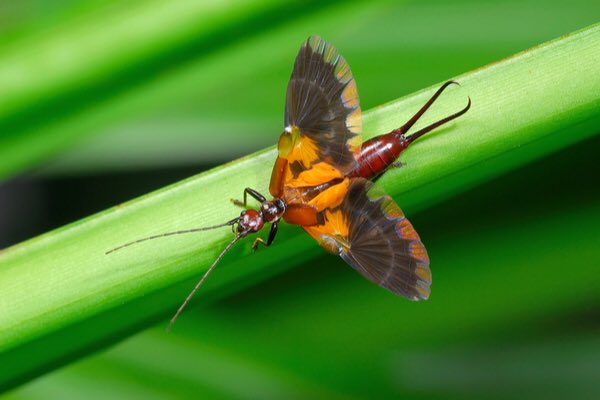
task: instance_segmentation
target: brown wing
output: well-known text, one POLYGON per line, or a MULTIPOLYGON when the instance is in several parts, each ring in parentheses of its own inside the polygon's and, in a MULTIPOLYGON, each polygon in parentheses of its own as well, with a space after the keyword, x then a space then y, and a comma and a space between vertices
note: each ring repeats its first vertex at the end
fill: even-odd
POLYGON ((361 178, 353 179, 343 201, 338 207, 323 211, 324 224, 303 228, 327 250, 339 255, 356 270, 371 281, 397 294, 413 300, 427 299, 430 293, 431 275, 428 255, 418 235, 395 202, 379 188, 371 182, 361 178))
POLYGON ((360 107, 355 82, 348 64, 338 53, 335 48, 318 37, 312 36, 302 46, 296 58, 292 74, 287 88, 285 114, 285 129, 279 141, 279 156, 288 159, 290 171, 296 176, 303 171, 309 170, 316 164, 323 162, 340 171, 344 176, 356 165, 355 156, 360 149, 362 124, 360 107))

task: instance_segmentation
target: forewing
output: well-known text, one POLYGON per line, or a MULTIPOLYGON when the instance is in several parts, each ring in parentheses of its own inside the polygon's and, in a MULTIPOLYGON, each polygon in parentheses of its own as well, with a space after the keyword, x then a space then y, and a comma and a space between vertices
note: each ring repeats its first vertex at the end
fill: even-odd
POLYGON ((305 228, 324 248, 339 255, 356 270, 371 281, 397 294, 413 300, 427 299, 430 293, 431 277, 428 255, 417 233, 393 199, 372 183, 362 178, 352 180, 343 202, 338 208, 325 211, 323 216, 324 224, 305 228))
POLYGON ((324 162, 333 166, 345 175, 356 165, 355 156, 360 149, 362 124, 361 113, 355 82, 348 64, 330 44, 324 41, 320 37, 312 36, 302 46, 296 58, 292 74, 287 88, 285 114, 285 130, 281 137, 291 136, 291 149, 280 150, 280 155, 288 159, 291 171, 296 175, 303 171, 311 169, 314 164, 324 162))

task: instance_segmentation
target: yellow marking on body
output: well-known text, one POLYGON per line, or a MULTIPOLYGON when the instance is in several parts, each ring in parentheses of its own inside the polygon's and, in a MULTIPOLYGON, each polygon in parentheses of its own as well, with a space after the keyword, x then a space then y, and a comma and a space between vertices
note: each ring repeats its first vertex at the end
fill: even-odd
POLYGON ((309 202, 308 204, 316 208, 319 212, 325 209, 330 208, 334 208, 340 205, 344 199, 347 192, 351 181, 347 178, 342 181, 342 182, 331 187, 323 191, 309 202))
POLYGON ((335 49, 331 46, 329 46, 324 50, 323 57, 323 58, 326 62, 331 64, 332 60, 333 61, 335 60, 333 59, 336 54, 336 53, 335 49))
POLYGON ((327 231, 331 234, 345 238, 348 237, 349 228, 348 223, 346 217, 341 210, 337 210, 333 212, 329 210, 325 210, 325 216, 326 222, 324 225, 328 228, 327 231))
POLYGON ((404 218, 396 225, 396 229, 399 234, 402 238, 413 240, 419 240, 419 237, 415 230, 410 223, 406 218, 404 218))
POLYGON ((318 145, 311 139, 307 136, 301 135, 297 127, 293 127, 291 137, 292 135, 293 146, 286 157, 290 164, 298 161, 306 168, 310 168, 310 167, 314 161, 318 160, 319 156, 318 145))
POLYGON ((421 242, 412 242, 410 245, 409 250, 410 254, 415 258, 422 261, 427 262, 429 261, 429 259, 424 246, 421 242))
POLYGON ((432 279, 432 277, 430 269, 424 264, 418 264, 415 273, 419 278, 425 281, 430 283, 432 279))
MULTIPOLYGON (((394 219, 403 218, 404 214, 397 204, 390 198, 386 196, 387 197, 386 201, 383 202, 381 208, 382 212, 390 219, 394 219)), ((408 225, 410 226, 410 224, 407 220, 408 225)))
MULTIPOLYGON (((362 138, 360 134, 358 134, 346 142, 348 143, 347 144, 350 152, 357 158, 360 153, 361 148, 362 144, 362 138)), ((353 132, 356 133, 361 133, 359 132, 353 132)))
POLYGON ((300 173, 297 178, 294 178, 289 167, 286 176, 286 181, 285 185, 291 187, 312 187, 320 184, 325 183, 337 178, 343 178, 343 174, 336 168, 330 164, 323 162, 319 162, 308 169, 300 173))
POLYGON ((283 158, 287 158, 292 150, 293 148, 293 142, 292 137, 290 133, 286 131, 286 132, 282 133, 280 136, 277 147, 278 147, 278 152, 279 156, 283 158))
POLYGON ((337 80, 341 82, 346 82, 351 79, 352 79, 352 75, 349 66, 346 62, 339 62, 336 66, 336 72, 335 70, 337 80))
POLYGON ((348 252, 350 248, 350 244, 348 240, 349 226, 346 217, 341 210, 331 211, 326 209, 325 214, 325 223, 321 225, 306 227, 303 228, 326 250, 335 254, 339 254, 341 251, 348 252))
MULTIPOLYGON (((362 130, 362 120, 361 109, 357 108, 347 116, 345 122, 347 129, 351 132, 356 134, 360 134, 362 130)), ((353 140, 358 136, 360 141, 360 135, 356 135, 349 142, 353 140)), ((360 147, 361 142, 358 146, 360 147)))
POLYGON ((345 87, 341 94, 341 98, 346 108, 353 108, 359 106, 359 100, 355 80, 351 80, 345 87))

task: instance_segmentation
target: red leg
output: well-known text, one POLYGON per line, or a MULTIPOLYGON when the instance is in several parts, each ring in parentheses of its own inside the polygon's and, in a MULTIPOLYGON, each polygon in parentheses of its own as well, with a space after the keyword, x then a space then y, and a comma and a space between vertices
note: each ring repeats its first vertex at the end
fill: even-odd
POLYGON ((288 223, 296 225, 305 226, 311 226, 319 224, 318 213, 316 209, 311 206, 300 204, 292 204, 287 206, 286 210, 283 216, 284 220, 288 223))

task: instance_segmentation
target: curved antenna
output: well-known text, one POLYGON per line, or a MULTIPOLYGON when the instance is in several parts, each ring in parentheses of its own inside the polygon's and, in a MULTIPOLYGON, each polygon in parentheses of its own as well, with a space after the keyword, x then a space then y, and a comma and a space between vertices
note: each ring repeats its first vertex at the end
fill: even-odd
POLYGON ((106 252, 105 251, 105 256, 109 254, 130 246, 146 241, 169 236, 182 234, 193 233, 204 231, 226 226, 233 225, 239 221, 239 217, 225 223, 207 227, 199 228, 195 228, 164 233, 150 236, 135 240, 124 244, 114 248, 106 252))
POLYGON ((199 281, 178 309, 174 316, 171 319, 166 329, 167 332, 169 332, 172 326, 178 317, 189 302, 204 282, 207 277, 212 271, 225 254, 243 235, 237 234, 234 238, 223 250, 199 281))

